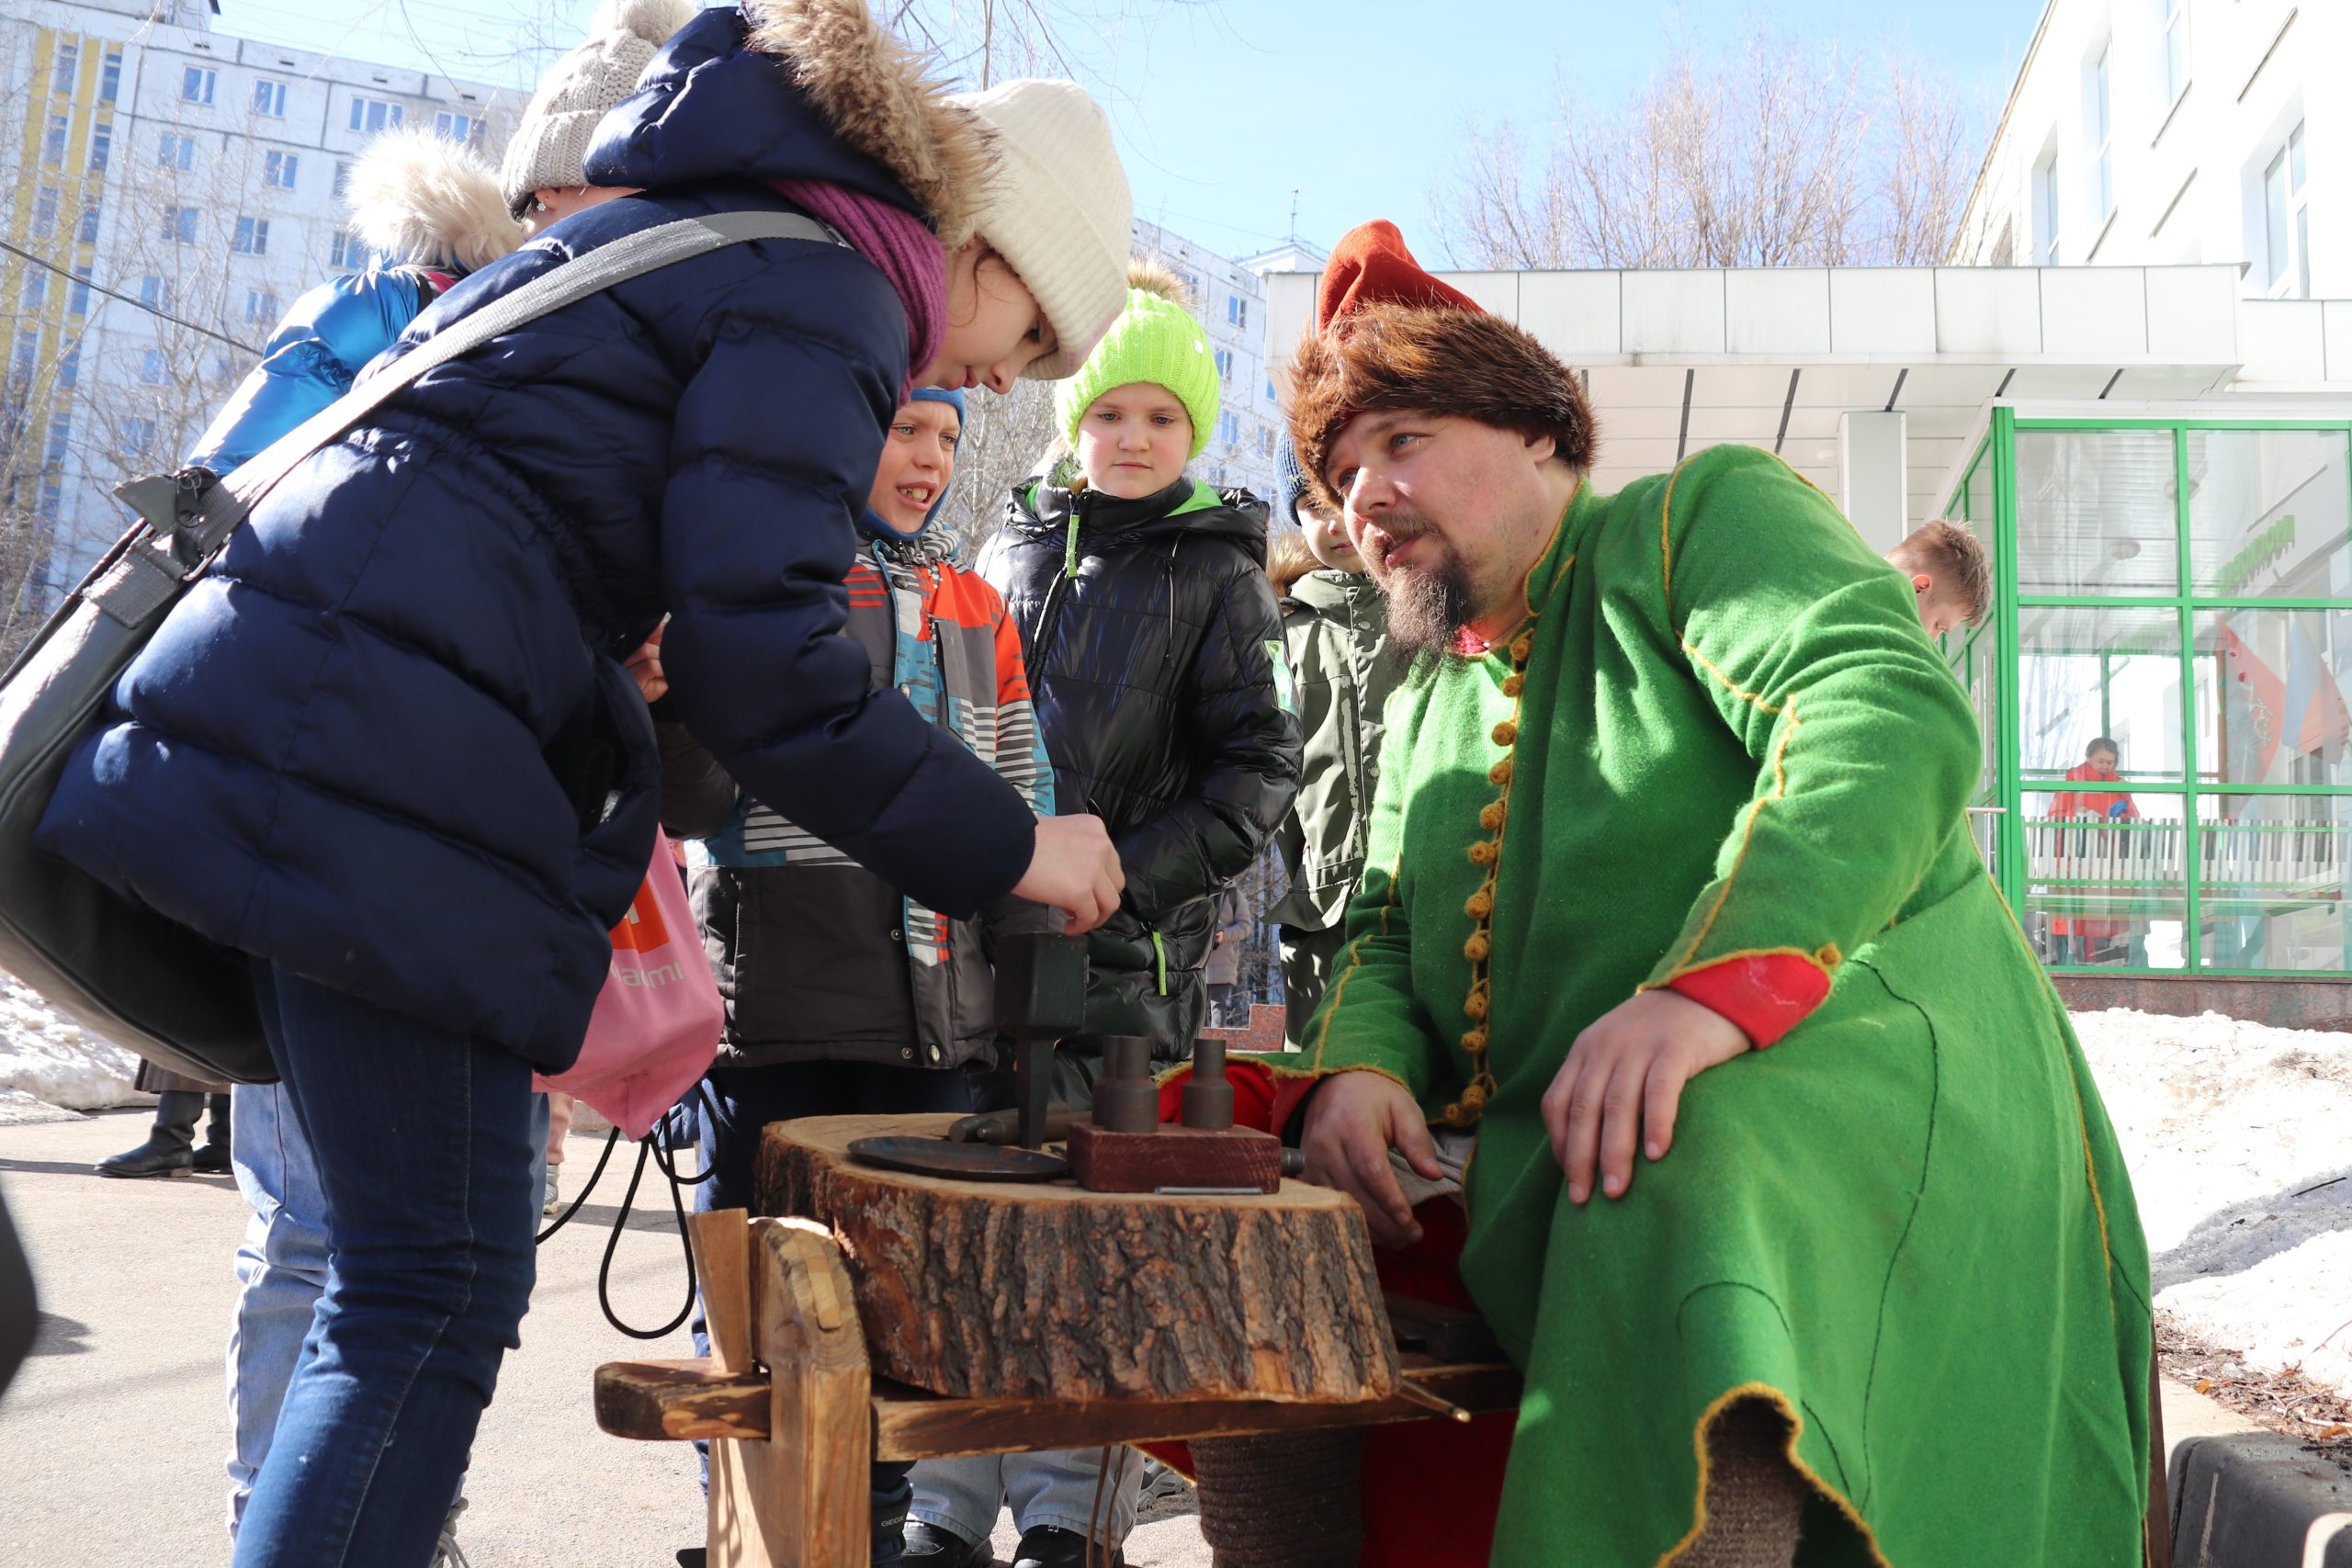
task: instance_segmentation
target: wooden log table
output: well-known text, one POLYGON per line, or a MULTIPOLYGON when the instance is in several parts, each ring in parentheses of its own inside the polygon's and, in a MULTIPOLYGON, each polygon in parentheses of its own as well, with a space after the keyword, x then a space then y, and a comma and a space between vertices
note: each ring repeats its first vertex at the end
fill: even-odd
POLYGON ((854 1136, 944 1129, 948 1118, 820 1118, 769 1127, 757 1185, 763 1202, 798 1212, 753 1219, 735 1211, 694 1217, 695 1253, 712 1341, 707 1359, 605 1363, 595 1374, 596 1419, 607 1433, 637 1439, 712 1441, 707 1543, 711 1568, 862 1568, 870 1551, 870 1462, 1449 1418, 1517 1407, 1519 1374, 1502 1362, 1445 1363, 1397 1351, 1374 1275, 1368 1235, 1351 1200, 1292 1181, 1270 1195, 1193 1197, 1085 1193, 1069 1187, 954 1182, 856 1166, 845 1153, 854 1136))

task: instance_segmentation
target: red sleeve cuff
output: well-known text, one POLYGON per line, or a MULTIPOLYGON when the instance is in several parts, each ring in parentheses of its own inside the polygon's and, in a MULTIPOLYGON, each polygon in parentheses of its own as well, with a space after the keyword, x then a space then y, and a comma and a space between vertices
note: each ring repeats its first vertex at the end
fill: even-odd
POLYGON ((1742 1030, 1757 1048, 1770 1046, 1788 1033, 1821 1004, 1830 987, 1830 975, 1816 964, 1793 954, 1774 953, 1730 958, 1681 976, 1670 982, 1668 987, 1715 1011, 1742 1030))

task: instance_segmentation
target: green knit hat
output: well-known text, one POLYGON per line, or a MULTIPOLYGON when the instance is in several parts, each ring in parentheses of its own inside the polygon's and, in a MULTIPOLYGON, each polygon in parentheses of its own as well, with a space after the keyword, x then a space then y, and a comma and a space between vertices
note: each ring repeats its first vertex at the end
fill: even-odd
POLYGON ((1190 457, 1197 457, 1206 446, 1219 411, 1221 378, 1205 331, 1182 302, 1182 285, 1165 268, 1150 263, 1130 263, 1127 305, 1077 372, 1057 385, 1055 409, 1061 434, 1074 446, 1086 410, 1103 394, 1131 384, 1145 383, 1164 387, 1183 405, 1193 427, 1190 457))

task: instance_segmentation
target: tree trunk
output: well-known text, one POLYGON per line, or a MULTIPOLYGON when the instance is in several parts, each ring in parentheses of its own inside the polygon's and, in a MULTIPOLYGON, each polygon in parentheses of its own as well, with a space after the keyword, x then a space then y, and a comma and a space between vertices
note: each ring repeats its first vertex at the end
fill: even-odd
POLYGON ((1349 1198, 1290 1180, 1274 1195, 1184 1198, 1085 1192, 1072 1185, 961 1182, 863 1167, 846 1153, 852 1140, 875 1134, 942 1133, 952 1117, 815 1117, 768 1127, 757 1180, 761 1213, 806 1216, 830 1227, 842 1241, 876 1373, 956 1398, 1355 1401, 1386 1398, 1396 1382, 1396 1357, 1363 1217, 1349 1198))

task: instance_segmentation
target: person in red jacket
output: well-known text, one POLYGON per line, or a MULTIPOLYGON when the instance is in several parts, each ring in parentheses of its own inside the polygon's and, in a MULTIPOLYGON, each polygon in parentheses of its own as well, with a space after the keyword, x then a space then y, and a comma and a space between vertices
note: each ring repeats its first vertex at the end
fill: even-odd
MULTIPOLYGON (((2118 939, 2127 939, 2131 963, 2144 963, 2143 942, 2132 919, 2075 915, 2051 918, 2052 964, 2090 964, 2108 960, 2118 939)), ((2141 814, 2129 792, 2092 788, 2060 792, 2052 798, 2052 820, 2109 824, 2141 821, 2141 814)), ((2098 737, 2087 744, 2085 760, 2064 775, 2069 782, 2086 784, 2120 784, 2119 744, 2111 738, 2098 737)), ((2085 886, 2080 889, 2086 897, 2107 897, 2109 891, 2085 886)), ((2111 833, 2093 829, 2092 840, 2107 839, 2111 833)), ((2080 861, 2086 846, 2069 844, 2080 861)), ((2062 849, 2062 865, 2067 857, 2062 849)))

